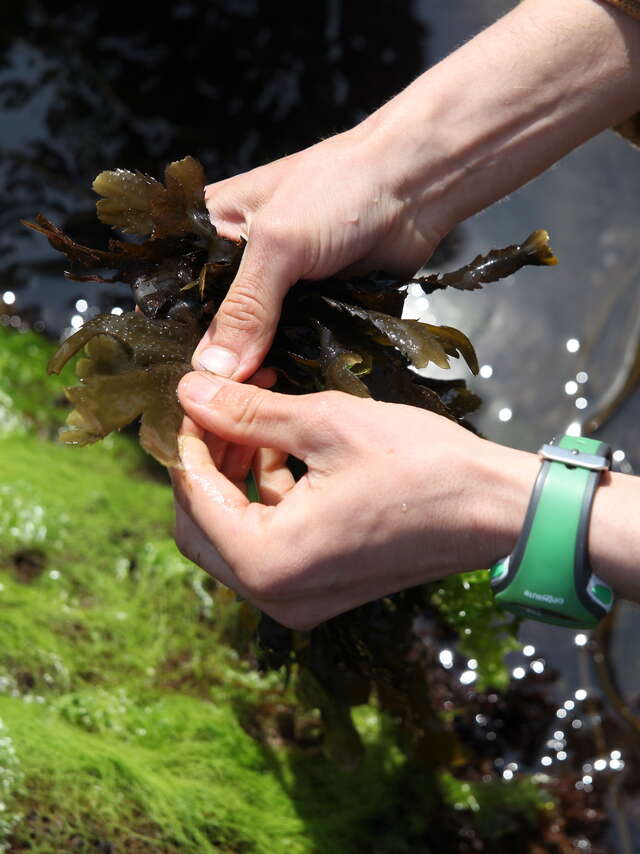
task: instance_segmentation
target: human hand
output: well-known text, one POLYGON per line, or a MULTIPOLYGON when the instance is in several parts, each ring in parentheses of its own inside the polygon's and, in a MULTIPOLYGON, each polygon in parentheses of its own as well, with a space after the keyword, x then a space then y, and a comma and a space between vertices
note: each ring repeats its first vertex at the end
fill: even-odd
POLYGON ((184 469, 172 473, 178 503, 176 541, 185 555, 280 622, 293 628, 307 628, 356 606, 407 587, 460 571, 485 567, 511 550, 521 526, 538 463, 535 456, 489 443, 451 421, 421 409, 357 398, 336 391, 302 396, 282 395, 199 372, 186 375, 179 385, 180 400, 189 417, 179 442, 184 469), (260 448, 254 466, 263 503, 249 503, 242 487, 255 448, 260 448), (309 471, 296 483, 285 464, 289 452, 305 462, 309 471), (249 450, 243 460, 225 449, 226 441, 249 450))
POLYGON ((358 273, 377 268, 410 275, 427 260, 447 229, 444 220, 431 220, 411 218, 410 203, 402 197, 400 177, 369 124, 364 125, 326 140, 306 150, 207 187, 205 197, 210 216, 220 234, 231 239, 245 238, 248 242, 236 277, 210 328, 194 353, 193 366, 202 367, 220 375, 243 381, 259 367, 273 339, 283 299, 290 286, 300 279, 321 279, 357 263, 358 273))

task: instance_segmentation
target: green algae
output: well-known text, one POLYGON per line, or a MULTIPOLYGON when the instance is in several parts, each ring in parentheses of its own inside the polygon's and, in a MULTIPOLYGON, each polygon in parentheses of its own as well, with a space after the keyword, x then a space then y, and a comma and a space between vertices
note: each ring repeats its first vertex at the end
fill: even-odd
POLYGON ((444 802, 458 812, 465 811, 471 813, 483 839, 496 841, 507 834, 516 830, 524 818, 534 830, 541 810, 551 811, 555 806, 545 790, 528 777, 514 782, 493 780, 486 782, 474 781, 470 782, 457 779, 450 773, 444 772, 439 777, 440 790, 443 794, 444 802))
MULTIPOLYGON (((439 850, 424 839, 446 821, 432 822, 450 803, 461 781, 418 766, 408 758, 395 724, 371 702, 353 708, 354 723, 365 748, 359 766, 346 773, 324 756, 322 724, 316 710, 301 707, 283 672, 257 673, 252 642, 256 615, 178 553, 173 540, 173 510, 169 484, 130 437, 116 433, 97 445, 77 449, 51 441, 67 413, 60 394, 65 378, 45 377, 42 367, 54 348, 36 335, 0 332, 0 390, 8 402, 0 440, 0 719, 0 850, 54 854, 67 850, 175 854, 270 854, 274 849, 292 854, 363 854, 375 848, 378 854, 439 850)), ((448 621, 460 632, 460 651, 477 658, 480 676, 488 685, 502 682, 502 653, 515 643, 508 625, 497 625, 483 574, 446 581, 431 593, 448 621), (473 598, 471 621, 461 615, 473 598), (482 641, 501 638, 492 649, 482 641)), ((514 783, 473 791, 491 815, 503 801, 509 805, 505 834, 519 823, 532 821, 545 803, 534 784, 514 783)), ((495 825, 485 827, 469 807, 485 837, 495 839, 495 825)))
POLYGON ((371 748, 355 779, 337 770, 312 746, 308 751, 265 743, 250 736, 240 725, 237 709, 291 700, 279 673, 261 677, 226 641, 232 633, 237 645, 242 605, 215 588, 210 579, 178 553, 172 538, 173 516, 169 485, 145 475, 139 448, 124 436, 114 436, 99 445, 77 450, 49 441, 65 414, 58 404, 61 384, 40 371, 51 347, 33 335, 15 335, 1 338, 2 386, 16 413, 0 440, 0 717, 6 724, 7 751, 0 750, 0 790, 5 801, 0 842, 42 854, 70 849, 91 850, 97 839, 135 851, 226 852, 271 852, 275 844, 294 854, 327 849, 341 838, 346 852, 365 844, 369 823, 388 809, 404 761, 389 748, 373 708, 363 716, 363 736, 371 748))
POLYGON ((481 690, 493 689, 502 690, 507 688, 510 678, 505 662, 506 653, 520 649, 521 645, 517 639, 518 622, 514 622, 510 614, 496 607, 487 571, 479 570, 449 577, 435 584, 432 600, 448 623, 458 632, 460 652, 477 661, 477 671, 476 689, 481 690))
POLYGON ((338 773, 323 760, 314 757, 315 781, 321 788, 298 790, 299 764, 283 751, 266 752, 241 729, 229 705, 203 702, 193 698, 174 695, 151 701, 145 710, 132 712, 130 737, 122 739, 116 730, 90 734, 60 719, 53 708, 36 704, 20 704, 0 696, 0 711, 14 737, 28 786, 24 791, 23 810, 30 816, 14 834, 14 844, 24 844, 37 829, 42 838, 32 839, 30 851, 63 851, 72 836, 98 836, 115 846, 137 843, 136 851, 224 852, 231 851, 271 852, 276 844, 292 854, 307 854, 343 839, 345 852, 367 837, 366 822, 380 814, 380 801, 388 800, 395 768, 386 769, 378 749, 355 777, 338 773), (315 801, 316 819, 322 819, 324 842, 310 838, 308 811, 315 801))

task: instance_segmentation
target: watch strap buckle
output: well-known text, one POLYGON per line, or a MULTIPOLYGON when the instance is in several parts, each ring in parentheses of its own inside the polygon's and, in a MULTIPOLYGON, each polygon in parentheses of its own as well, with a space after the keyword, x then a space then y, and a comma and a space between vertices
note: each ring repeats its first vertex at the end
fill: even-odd
POLYGON ((541 458, 553 462, 559 462, 571 467, 576 467, 583 468, 594 471, 603 471, 610 469, 610 462, 606 457, 598 455, 585 453, 576 448, 571 449, 553 444, 543 444, 538 453, 541 458))

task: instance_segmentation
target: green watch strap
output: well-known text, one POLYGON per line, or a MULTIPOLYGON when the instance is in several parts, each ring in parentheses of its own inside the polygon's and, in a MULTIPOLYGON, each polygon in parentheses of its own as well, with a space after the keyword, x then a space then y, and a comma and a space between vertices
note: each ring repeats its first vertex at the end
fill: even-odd
POLYGON ((611 449, 604 443, 584 437, 564 436, 539 450, 543 460, 532 494, 520 537, 512 554, 496 563, 490 570, 492 586, 496 600, 506 609, 519 615, 549 623, 577 628, 592 628, 610 609, 613 599, 612 589, 592 572, 588 557, 588 532, 592 502, 602 471, 610 467, 611 449))

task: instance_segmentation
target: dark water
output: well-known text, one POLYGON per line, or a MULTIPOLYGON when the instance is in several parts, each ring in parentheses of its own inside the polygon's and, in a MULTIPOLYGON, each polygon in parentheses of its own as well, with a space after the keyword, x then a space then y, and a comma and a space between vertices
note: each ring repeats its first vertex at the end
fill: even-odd
POLYGON ((167 162, 189 153, 199 157, 213 181, 314 143, 320 138, 351 126, 393 94, 420 70, 426 25, 414 15, 410 2, 344 3, 339 0, 284 6, 262 0, 164 3, 163 14, 149 14, 141 4, 115 8, 111 3, 14 3, 6 10, 0 58, 1 184, 0 274, 3 289, 20 295, 15 305, 32 317, 39 316, 56 334, 65 325, 78 298, 88 297, 90 305, 107 310, 127 292, 95 287, 87 297, 87 287, 61 282, 62 264, 37 235, 25 233, 17 221, 41 211, 84 241, 106 240, 109 231, 95 222, 91 181, 100 170, 118 165, 159 175, 167 162))
MULTIPOLYGON (((141 3, 115 9, 108 3, 5 3, 0 41, 0 306, 5 322, 30 322, 56 336, 89 315, 127 305, 127 291, 116 287, 65 282, 62 263, 43 240, 22 228, 17 221, 41 211, 82 241, 95 245, 106 242, 108 231, 95 222, 91 181, 102 168, 129 167, 159 175, 165 163, 189 153, 201 158, 212 181, 296 150, 355 123, 418 74, 509 8, 507 0, 459 0, 455 3, 391 0, 375 3, 335 0, 285 6, 265 0, 166 3, 151 16, 141 3)), ((560 164, 504 201, 462 225, 448 268, 490 248, 519 240, 536 227, 548 228, 560 265, 552 270, 524 269, 509 282, 472 294, 435 294, 427 304, 412 296, 407 309, 415 315, 460 327, 474 340, 485 375, 474 382, 486 403, 475 422, 489 438, 531 450, 571 424, 579 424, 611 386, 628 351, 633 355, 640 334, 637 284, 640 273, 640 154, 612 133, 604 133, 565 158, 560 164)), ((597 688, 571 632, 527 623, 522 634, 551 665, 560 665, 559 708, 581 688, 597 688)), ((600 433, 618 451, 619 467, 631 472, 640 465, 640 395, 634 394, 600 433)), ((639 609, 623 608, 616 637, 619 678, 629 699, 638 695, 640 683, 633 650, 639 609)))

